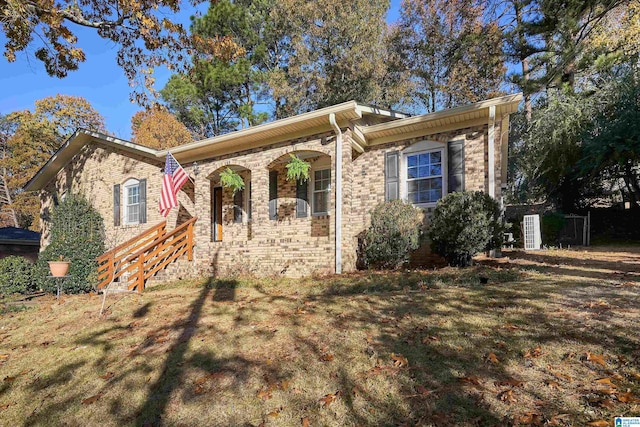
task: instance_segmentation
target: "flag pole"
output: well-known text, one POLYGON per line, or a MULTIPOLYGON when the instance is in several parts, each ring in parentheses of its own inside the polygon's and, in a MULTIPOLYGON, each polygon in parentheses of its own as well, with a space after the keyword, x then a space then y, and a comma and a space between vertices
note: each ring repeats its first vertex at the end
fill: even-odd
MULTIPOLYGON (((182 167, 182 166, 173 155, 169 150, 168 153, 179 166, 182 167)), ((187 174, 187 178, 191 181, 195 188, 195 183, 193 179, 187 174)))

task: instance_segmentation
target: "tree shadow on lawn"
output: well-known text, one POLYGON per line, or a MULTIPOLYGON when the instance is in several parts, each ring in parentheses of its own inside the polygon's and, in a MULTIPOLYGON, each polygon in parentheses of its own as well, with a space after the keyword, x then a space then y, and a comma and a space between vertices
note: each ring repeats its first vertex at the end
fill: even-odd
MULTIPOLYGON (((464 377, 497 378, 496 383, 510 379, 513 374, 505 370, 503 366, 528 363, 523 357, 532 344, 562 346, 572 339, 581 345, 601 348, 604 339, 608 340, 610 352, 630 356, 638 353, 639 342, 621 331, 607 327, 602 321, 587 328, 578 321, 562 324, 556 317, 548 315, 541 301, 552 299, 551 285, 547 291, 543 283, 533 294, 511 290, 508 283, 484 287, 472 285, 465 289, 459 301, 452 301, 440 289, 427 288, 414 293, 409 280, 405 280, 405 291, 384 295, 395 300, 389 305, 375 299, 375 290, 388 288, 375 278, 369 282, 365 280, 355 285, 352 299, 359 293, 370 301, 365 307, 361 305, 351 313, 344 313, 332 324, 332 329, 358 329, 372 323, 379 323, 381 334, 373 345, 377 355, 402 354, 409 360, 410 366, 400 378, 411 410, 405 413, 410 419, 394 418, 394 410, 387 411, 389 421, 403 422, 466 425, 506 425, 505 417, 491 409, 484 395, 497 395, 514 387, 486 383, 474 384, 464 377), (475 314, 479 316, 488 315, 504 320, 504 325, 492 331, 482 330, 471 320, 475 314), (435 316, 449 318, 448 325, 433 324, 429 319, 435 316), (498 355, 500 363, 494 364, 487 360, 489 350, 498 355), (417 390, 417 384, 436 392, 425 395, 417 390), (455 344, 461 340, 468 342, 464 350, 455 344), (505 348, 496 347, 497 342, 502 342, 505 348), (456 311, 465 315, 456 316, 456 311)), ((539 406, 530 408, 549 417, 560 412, 568 413, 577 420, 584 421, 584 413, 570 410, 572 396, 564 396, 543 400, 545 384, 529 385, 514 388, 513 395, 527 395, 526 400, 533 402, 538 401, 539 406)), ((340 292, 337 296, 331 295, 331 290, 316 299, 325 305, 337 298, 349 297, 343 288, 333 287, 340 292)), ((579 287, 570 286, 575 302, 589 300, 590 293, 579 287)), ((379 401, 378 396, 364 394, 375 408, 385 408, 385 401, 379 401)), ((343 375, 344 388, 350 390, 359 379, 343 375)), ((355 423, 366 423, 366 419, 354 414, 355 423)), ((544 367, 539 367, 540 372, 547 372, 544 367)), ((420 281, 423 288, 427 279, 420 281)))

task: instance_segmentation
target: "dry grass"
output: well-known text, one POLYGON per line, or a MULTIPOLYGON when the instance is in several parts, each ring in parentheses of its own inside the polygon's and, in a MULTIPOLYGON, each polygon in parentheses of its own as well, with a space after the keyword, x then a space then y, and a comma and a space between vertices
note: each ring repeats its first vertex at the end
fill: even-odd
POLYGON ((25 311, 3 313, 0 326, 0 425, 114 425, 268 425, 347 425, 413 425, 500 426, 517 424, 581 426, 598 419, 612 421, 614 415, 640 414, 640 340, 638 336, 640 251, 632 248, 615 253, 560 251, 532 254, 510 251, 511 261, 460 270, 357 275, 303 280, 235 280, 169 284, 150 289, 142 295, 110 296, 107 315, 98 317, 101 300, 98 296, 68 296, 59 304, 49 296, 25 311), (488 284, 480 284, 479 276, 488 277, 488 284))

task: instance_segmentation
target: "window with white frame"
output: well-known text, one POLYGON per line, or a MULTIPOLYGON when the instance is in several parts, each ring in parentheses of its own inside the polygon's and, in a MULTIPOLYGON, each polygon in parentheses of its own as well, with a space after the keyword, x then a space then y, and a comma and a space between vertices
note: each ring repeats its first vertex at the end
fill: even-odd
POLYGON ((133 179, 131 179, 124 183, 124 220, 125 224, 136 224, 140 223, 140 181, 133 179))
POLYGON ((324 214, 328 213, 331 184, 331 169, 322 169, 320 170, 315 170, 313 174, 313 207, 312 214, 324 214))
POLYGON ((444 187, 443 176, 444 149, 433 150, 408 154, 406 156, 406 191, 407 199, 411 204, 420 205, 433 204, 443 197, 443 189, 444 187))

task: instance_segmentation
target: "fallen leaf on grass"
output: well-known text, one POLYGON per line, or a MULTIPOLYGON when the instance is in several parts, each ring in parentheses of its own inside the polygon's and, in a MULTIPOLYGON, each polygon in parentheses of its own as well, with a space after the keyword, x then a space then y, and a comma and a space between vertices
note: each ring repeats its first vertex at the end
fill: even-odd
POLYGON ((260 399, 265 401, 271 398, 272 396, 272 390, 269 388, 266 389, 258 391, 257 396, 260 399))
POLYGON ((320 357, 320 361, 327 362, 333 361, 334 359, 334 355, 332 354, 324 354, 320 357))
POLYGON ((558 389, 560 388, 560 384, 557 382, 552 380, 548 380, 544 383, 550 388, 554 388, 558 389))
POLYGON ((81 404, 86 405, 92 404, 99 400, 101 396, 101 394, 100 393, 93 396, 86 398, 81 401, 81 404))
POLYGON ((524 385, 524 382, 522 381, 517 380, 513 378, 509 378, 509 379, 494 382, 494 383, 497 387, 501 386, 505 386, 520 387, 524 385))
POLYGON ((586 356, 587 356, 586 360, 595 363, 599 364, 602 366, 606 366, 606 363, 603 355, 599 355, 588 352, 586 352, 586 356))
POLYGON ((468 384, 478 387, 482 386, 481 385, 480 379, 476 376, 472 376, 468 377, 464 377, 458 378, 459 381, 468 384))
POLYGON ((9 354, 0 354, 0 360, 7 360, 9 358, 9 354))
POLYGON ((597 420, 587 423, 587 426, 594 427, 609 427, 610 425, 610 423, 608 421, 604 420, 600 419, 602 420, 597 420))
POLYGON ((304 417, 302 418, 301 419, 301 426, 304 427, 310 427, 310 422, 308 417, 304 417))
POLYGON ((522 424, 529 425, 540 426, 544 423, 541 415, 537 413, 529 412, 531 413, 526 413, 515 417, 514 421, 516 425, 522 424))
POLYGON ((321 402, 323 408, 326 408, 338 398, 342 393, 342 391, 338 391, 334 394, 328 394, 323 397, 323 398, 319 399, 319 402, 321 402))
POLYGON ((538 347, 530 349, 525 353, 524 357, 527 358, 536 358, 541 356, 545 353, 543 353, 540 346, 538 346, 538 347))
POLYGON ((392 353, 391 356, 392 361, 393 359, 393 364, 394 366, 399 368, 401 367, 408 366, 408 362, 407 358, 406 358, 400 354, 395 355, 397 354, 392 353))
POLYGON ((434 390, 430 390, 425 387, 422 385, 417 385, 416 388, 416 392, 421 396, 426 396, 434 393, 434 390))
POLYGON ((4 410, 16 404, 15 402, 11 402, 4 404, 0 405, 0 411, 4 410))
POLYGON ((425 344, 430 341, 441 341, 441 338, 437 336, 429 336, 427 337, 423 337, 421 340, 422 344, 425 344))
POLYGON ((608 378, 602 378, 595 381, 596 383, 606 385, 612 388, 616 388, 616 385, 612 383, 611 378, 607 377, 608 378))
POLYGON ((549 419, 548 424, 548 425, 553 426, 557 426, 564 425, 566 424, 564 420, 570 416, 569 414, 557 414, 549 419))
POLYGON ((283 408, 281 407, 280 407, 269 413, 266 415, 269 417, 275 418, 278 417, 283 408))
POLYGON ((498 358, 497 357, 494 353, 490 353, 487 358, 488 361, 494 364, 498 364, 499 362, 498 358))
POLYGON ((510 323, 507 323, 502 326, 502 329, 514 330, 518 330, 519 328, 519 327, 515 325, 510 323))
POLYGON ((206 393, 207 390, 203 385, 199 384, 194 388, 194 394, 197 395, 201 395, 205 393, 206 393))
POLYGON ((516 403, 517 399, 513 396, 513 393, 511 389, 503 391, 502 392, 498 394, 498 398, 502 401, 509 404, 512 403, 516 403))
POLYGON ((4 378, 4 382, 11 382, 16 381, 14 380, 18 377, 14 376, 8 376, 4 378))
POLYGON ((607 408, 607 409, 611 410, 615 409, 615 405, 613 401, 609 399, 604 399, 600 401, 599 400, 598 405, 601 407, 607 408))
POLYGON ((104 380, 108 380, 114 377, 115 376, 114 372, 108 372, 105 374, 98 377, 104 380))
POLYGON ((573 383, 573 378, 570 376, 561 372, 555 371, 551 369, 549 369, 549 371, 550 373, 558 378, 563 379, 571 383, 572 381, 573 383))
POLYGON ((625 403, 640 403, 640 398, 639 398, 635 396, 630 392, 625 392, 627 393, 620 393, 617 398, 620 402, 625 403))

